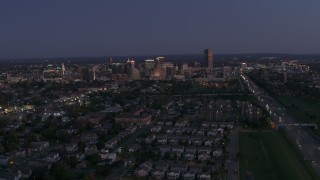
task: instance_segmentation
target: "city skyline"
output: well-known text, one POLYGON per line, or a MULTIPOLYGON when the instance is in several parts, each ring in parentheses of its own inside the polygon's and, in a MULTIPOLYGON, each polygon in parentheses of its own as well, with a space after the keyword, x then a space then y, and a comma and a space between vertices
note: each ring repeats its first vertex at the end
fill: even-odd
POLYGON ((107 56, 128 56, 162 54, 197 54, 207 47, 214 49, 215 54, 270 53, 319 54, 318 43, 320 39, 319 35, 320 25, 316 23, 320 13, 316 10, 320 3, 316 2, 303 3, 299 1, 288 1, 280 2, 276 1, 258 2, 249 0, 245 2, 227 2, 205 1, 200 3, 191 1, 163 3, 153 3, 145 1, 135 2, 101 2, 91 3, 83 1, 71 1, 65 2, 59 1, 47 3, 41 2, 1 2, 0 11, 2 26, 0 33, 4 35, 0 44, 0 58, 74 57, 107 56))

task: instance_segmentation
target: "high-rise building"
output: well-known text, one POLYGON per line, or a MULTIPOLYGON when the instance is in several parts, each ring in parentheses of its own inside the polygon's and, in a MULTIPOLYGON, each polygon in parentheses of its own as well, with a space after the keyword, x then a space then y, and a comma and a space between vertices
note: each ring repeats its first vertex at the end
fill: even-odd
POLYGON ((140 79, 140 73, 139 68, 138 70, 135 66, 135 61, 133 60, 128 60, 127 62, 126 71, 129 78, 129 79, 134 80, 140 79))
POLYGON ((145 60, 145 69, 149 71, 150 70, 155 67, 155 63, 154 59, 149 59, 145 60))
POLYGON ((62 72, 62 76, 66 75, 65 74, 65 66, 63 62, 61 66, 63 66, 61 68, 62 72))
POLYGON ((166 58, 162 57, 157 57, 155 63, 155 67, 158 68, 162 68, 163 62, 164 64, 164 59, 166 58))
POLYGON ((112 57, 109 57, 109 58, 106 63, 106 70, 107 72, 109 68, 110 69, 113 62, 112 57))
POLYGON ((151 79, 155 79, 159 80, 167 78, 166 77, 166 69, 163 68, 164 60, 166 58, 162 57, 157 57, 155 63, 155 68, 154 68, 150 71, 150 75, 151 79))
POLYGON ((204 52, 204 56, 206 67, 210 69, 210 70, 213 69, 213 50, 211 49, 205 49, 204 52))

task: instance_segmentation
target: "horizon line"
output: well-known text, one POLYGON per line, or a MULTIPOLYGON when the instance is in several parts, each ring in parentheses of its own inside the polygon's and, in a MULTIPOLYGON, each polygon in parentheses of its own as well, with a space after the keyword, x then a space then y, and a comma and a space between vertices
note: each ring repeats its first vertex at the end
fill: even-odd
MULTIPOLYGON (((99 58, 118 57, 132 57, 130 58, 137 57, 144 57, 151 56, 149 57, 166 56, 177 56, 196 55, 203 55, 199 53, 195 54, 190 53, 192 54, 162 54, 142 55, 114 55, 110 56, 106 55, 100 56, 63 56, 57 57, 59 56, 53 57, 20 57, 16 57, 0 58, 0 61, 7 60, 20 60, 39 59, 54 59, 73 58, 99 58)), ((303 55, 305 56, 316 55, 320 55, 320 53, 266 53, 260 52, 262 53, 217 53, 215 54, 214 52, 214 56, 217 55, 217 56, 226 55, 292 55, 299 56, 303 55)))

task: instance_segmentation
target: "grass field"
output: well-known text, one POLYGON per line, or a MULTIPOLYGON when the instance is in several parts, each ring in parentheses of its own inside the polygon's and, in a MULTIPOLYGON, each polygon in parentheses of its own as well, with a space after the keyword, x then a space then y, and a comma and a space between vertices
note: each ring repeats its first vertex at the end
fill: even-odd
POLYGON ((306 97, 277 97, 277 98, 287 109, 291 111, 296 115, 304 122, 320 122, 320 101, 316 102, 311 99, 312 98, 306 97))
POLYGON ((240 132, 239 135, 240 167, 240 176, 243 180, 245 172, 249 170, 253 173, 256 180, 288 180, 306 180, 319 179, 315 173, 311 168, 311 166, 304 161, 301 154, 297 150, 292 148, 293 146, 288 142, 284 136, 277 132, 273 131, 256 131, 252 132, 240 132))

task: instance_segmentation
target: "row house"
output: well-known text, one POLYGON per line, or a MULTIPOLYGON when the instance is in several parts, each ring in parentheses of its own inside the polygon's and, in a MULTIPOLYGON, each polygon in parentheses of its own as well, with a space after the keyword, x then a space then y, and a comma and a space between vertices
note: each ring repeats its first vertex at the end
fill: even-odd
POLYGON ((182 153, 184 153, 184 148, 185 150, 184 146, 172 146, 171 151, 171 152, 179 157, 181 157, 182 153))
POLYGON ((182 176, 184 180, 194 180, 196 177, 196 173, 188 171, 188 172, 183 173, 183 174, 182 176))
POLYGON ((162 130, 162 126, 161 125, 157 125, 157 126, 151 128, 150 131, 153 132, 157 132, 157 133, 161 131, 162 130))
POLYGON ((155 140, 156 136, 152 134, 150 135, 149 135, 144 139, 147 144, 150 144, 155 140))
POLYGON ((135 171, 135 175, 139 176, 140 177, 146 177, 150 174, 149 173, 152 169, 152 164, 153 166, 152 162, 148 161, 144 163, 139 166, 135 171))
POLYGON ((197 179, 200 180, 210 180, 211 178, 211 174, 208 172, 202 172, 204 173, 200 173, 197 175, 197 179))
POLYGON ((102 120, 105 118, 105 114, 103 113, 90 113, 90 114, 83 116, 81 116, 77 117, 77 121, 79 121, 87 123, 93 125, 93 126, 100 125, 102 120))
POLYGON ((167 136, 159 135, 161 136, 156 136, 157 142, 160 144, 167 144, 168 139, 167 136))
POLYGON ((74 152, 78 150, 78 146, 76 142, 71 143, 67 144, 65 146, 66 151, 70 153, 73 152, 74 152))
POLYGON ((185 160, 191 161, 192 160, 196 157, 197 147, 187 147, 185 148, 185 152, 184 156, 185 160))
POLYGON ((198 153, 198 160, 202 161, 206 161, 210 159, 210 154, 204 153, 198 153))
POLYGON ((47 141, 42 141, 38 142, 32 142, 30 143, 31 151, 41 151, 49 147, 49 142, 47 141))
POLYGON ((87 145, 85 148, 85 154, 88 155, 92 155, 98 153, 98 150, 96 145, 87 145))
POLYGON ((60 160, 60 156, 59 153, 50 153, 46 155, 44 155, 46 156, 42 159, 49 163, 54 163, 60 160))
POLYGON ((171 180, 175 180, 180 178, 180 171, 175 170, 171 170, 167 172, 167 179, 171 180))
POLYGON ((176 136, 169 136, 168 139, 168 143, 171 145, 178 145, 179 141, 179 138, 176 136))
POLYGON ((164 170, 159 169, 155 169, 151 171, 151 174, 153 178, 158 179, 163 179, 165 177, 166 171, 164 170))
POLYGON ((149 124, 151 121, 151 115, 149 114, 142 114, 138 115, 132 114, 121 114, 123 115, 119 115, 115 118, 115 122, 118 123, 122 124, 126 123, 137 124, 149 124))
POLYGON ((94 144, 98 143, 98 137, 96 133, 84 133, 86 134, 82 134, 81 137, 81 141, 86 144, 94 144))
POLYGON ((114 139, 111 139, 105 143, 105 147, 109 149, 111 149, 115 147, 118 143, 118 140, 113 138, 114 139))
POLYGON ((189 126, 189 122, 186 120, 178 120, 177 122, 176 120, 175 127, 184 127, 189 126))
POLYGON ((162 155, 164 155, 166 153, 171 151, 171 147, 167 145, 162 145, 164 146, 159 146, 159 149, 162 155))

